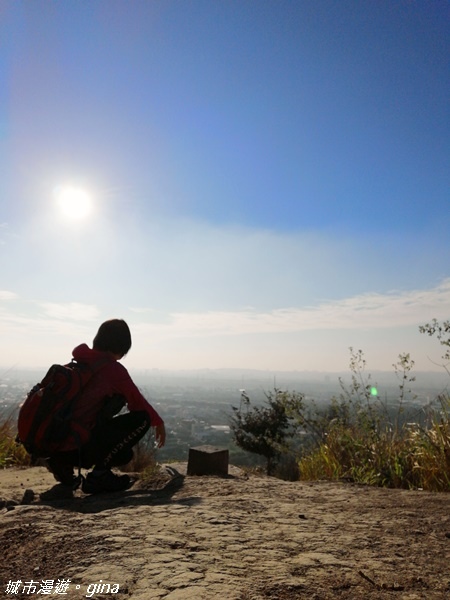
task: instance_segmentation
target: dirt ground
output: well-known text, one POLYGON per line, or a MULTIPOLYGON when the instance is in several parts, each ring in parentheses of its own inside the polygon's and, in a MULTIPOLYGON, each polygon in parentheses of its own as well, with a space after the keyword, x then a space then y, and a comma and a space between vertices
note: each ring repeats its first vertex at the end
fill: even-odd
POLYGON ((126 492, 87 497, 79 490, 72 499, 42 500, 38 495, 54 485, 53 477, 42 467, 0 472, 0 598, 47 597, 150 600, 287 600, 301 598, 316 600, 340 598, 364 599, 393 598, 401 600, 450 598, 450 495, 410 491, 378 489, 344 483, 317 483, 286 482, 272 478, 249 476, 232 467, 228 478, 185 476, 186 465, 179 464, 163 471, 159 479, 144 487, 139 481, 126 492))

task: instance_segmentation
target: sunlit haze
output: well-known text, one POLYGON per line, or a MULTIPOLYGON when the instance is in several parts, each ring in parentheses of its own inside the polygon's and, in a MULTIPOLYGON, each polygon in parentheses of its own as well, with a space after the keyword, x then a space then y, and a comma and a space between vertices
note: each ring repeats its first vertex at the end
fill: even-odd
POLYGON ((88 192, 84 190, 68 186, 67 187, 63 186, 56 189, 55 194, 58 206, 62 213, 68 218, 76 220, 86 218, 92 212, 92 200, 88 192))
POLYGON ((1 70, 6 87, 1 88, 0 281, 0 372, 68 361, 74 345, 91 342, 101 322, 116 316, 129 321, 134 345, 123 363, 130 369, 252 368, 273 371, 339 371, 347 368, 350 346, 364 351, 369 370, 390 370, 400 353, 410 352, 418 370, 440 370, 442 350, 436 340, 419 333, 419 324, 450 318, 449 101, 450 12, 447 0, 429 2, 341 0, 177 1, 173 0, 26 2, 4 1, 0 10, 1 70))

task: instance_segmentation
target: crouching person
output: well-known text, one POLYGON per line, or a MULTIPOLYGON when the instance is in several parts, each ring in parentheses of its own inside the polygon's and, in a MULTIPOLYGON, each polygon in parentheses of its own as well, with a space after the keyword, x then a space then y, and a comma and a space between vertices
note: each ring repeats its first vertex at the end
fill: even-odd
POLYGON ((133 446, 146 434, 150 427, 155 428, 156 447, 162 447, 165 442, 165 429, 163 420, 143 396, 132 380, 127 370, 119 361, 127 354, 131 347, 131 334, 126 322, 119 319, 112 319, 101 325, 93 341, 93 347, 89 348, 86 344, 79 345, 73 351, 73 358, 79 363, 102 366, 96 370, 82 391, 74 407, 72 416, 75 430, 79 430, 78 445, 72 435, 58 451, 47 458, 47 466, 57 481, 71 489, 77 486, 74 468, 80 466, 87 469, 92 469, 82 481, 83 493, 92 494, 125 490, 132 486, 133 480, 127 475, 118 475, 112 472, 112 467, 123 466, 130 462, 133 457, 133 446), (128 408, 127 412, 121 411, 124 407, 128 408))

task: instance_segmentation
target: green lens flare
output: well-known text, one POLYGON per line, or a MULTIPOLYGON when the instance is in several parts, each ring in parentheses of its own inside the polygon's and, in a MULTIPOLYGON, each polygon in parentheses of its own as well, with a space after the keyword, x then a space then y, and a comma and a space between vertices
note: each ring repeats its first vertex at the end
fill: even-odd
POLYGON ((372 396, 378 396, 378 391, 376 387, 371 387, 371 388, 370 392, 372 396))

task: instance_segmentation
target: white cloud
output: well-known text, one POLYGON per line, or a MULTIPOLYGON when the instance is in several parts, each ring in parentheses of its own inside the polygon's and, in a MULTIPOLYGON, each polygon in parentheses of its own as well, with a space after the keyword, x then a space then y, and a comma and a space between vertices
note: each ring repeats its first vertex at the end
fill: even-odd
POLYGON ((335 329, 386 328, 421 324, 432 318, 445 319, 449 317, 450 295, 450 278, 444 280, 441 284, 429 290, 396 291, 386 294, 370 293, 354 296, 346 299, 321 303, 315 307, 300 307, 282 308, 264 312, 249 309, 234 311, 180 312, 172 313, 168 324, 141 323, 138 327, 142 330, 164 337, 235 335, 263 333, 277 333, 313 330, 335 329))
POLYGON ((284 232, 229 226, 218 227, 196 221, 177 219, 167 223, 156 219, 145 223, 145 229, 121 221, 121 234, 125 240, 133 240, 133 244, 112 244, 121 251, 119 256, 108 255, 108 262, 114 261, 115 277, 111 277, 109 268, 99 269, 100 284, 113 293, 115 298, 124 304, 138 308, 151 306, 153 310, 180 314, 196 312, 202 314, 208 311, 239 311, 245 306, 253 306, 259 311, 271 311, 282 307, 317 306, 319 300, 358 296, 368 290, 384 293, 393 288, 404 289, 430 287, 448 274, 448 260, 445 254, 436 250, 437 241, 425 236, 396 237, 386 234, 376 243, 367 236, 354 234, 346 236, 338 232, 321 233, 312 231, 284 232))
POLYGON ((71 303, 44 303, 41 305, 44 309, 45 313, 51 318, 64 320, 67 319, 77 321, 91 321, 99 318, 100 312, 96 306, 73 302, 71 303))
MULTIPOLYGON (((133 337, 133 351, 127 359, 127 366, 137 368, 185 368, 220 367, 339 370, 346 367, 348 345, 366 349, 372 368, 389 369, 399 352, 410 351, 423 369, 437 368, 426 356, 439 360, 439 352, 435 341, 419 335, 417 327, 435 317, 440 320, 449 318, 450 294, 450 277, 433 288, 354 295, 340 300, 323 301, 314 306, 285 307, 266 311, 249 308, 239 310, 178 312, 147 310, 124 310, 122 316, 129 322, 133 337)), ((0 304, 0 338, 9 342, 0 349, 0 365, 20 364, 35 366, 67 359, 74 345, 91 340, 101 321, 111 316, 105 308, 86 303, 44 303, 22 300, 18 302, 0 304)))
POLYGON ((129 307, 129 310, 132 312, 139 314, 153 313, 154 311, 154 309, 150 307, 129 307))
POLYGON ((378 351, 380 367, 388 354, 388 369, 398 351, 421 352, 425 341, 416 327, 434 318, 449 319, 450 283, 448 264, 445 253, 439 254, 431 239, 402 240, 385 238, 376 245, 362 237, 324 235, 311 232, 286 234, 233 227, 219 228, 196 222, 145 222, 145 230, 123 218, 120 228, 99 226, 99 231, 74 232, 43 235, 41 227, 32 227, 36 240, 27 234, 10 246, 1 276, 6 290, 0 293, 0 337, 7 342, 0 351, 0 364, 9 364, 13 359, 30 364, 57 360, 78 343, 91 340, 102 320, 118 315, 129 321, 133 336, 133 350, 126 363, 137 367, 182 368, 237 366, 289 368, 312 368, 326 363, 333 370, 340 356, 344 362, 348 345, 378 351), (29 255, 36 256, 36 267, 30 268, 29 255))
POLYGON ((18 298, 18 294, 15 293, 10 291, 4 290, 0 290, 0 301, 7 301, 14 300, 18 298))
MULTIPOLYGON (((259 312, 289 307, 317 306, 320 300, 358 296, 368 290, 384 293, 393 288, 405 289, 428 287, 448 274, 448 255, 437 250, 438 240, 425 236, 394 237, 385 235, 376 242, 363 235, 344 235, 337 232, 280 232, 234 226, 216 226, 189 219, 162 220, 156 217, 137 221, 136 217, 124 213, 119 221, 93 222, 76 231, 55 227, 49 215, 40 215, 9 248, 2 272, 3 285, 17 290, 22 298, 52 290, 51 303, 83 302, 89 305, 93 303, 118 313, 126 306, 133 306, 135 314, 147 307, 155 314, 142 316, 143 321, 162 322, 161 315, 213 311, 241 311, 243 307, 253 306, 259 312), (36 259, 31 269, 29 258, 31 253, 36 259), (55 279, 60 283, 54 290, 55 279)), ((46 302, 49 298, 41 297, 37 299, 46 302)))

